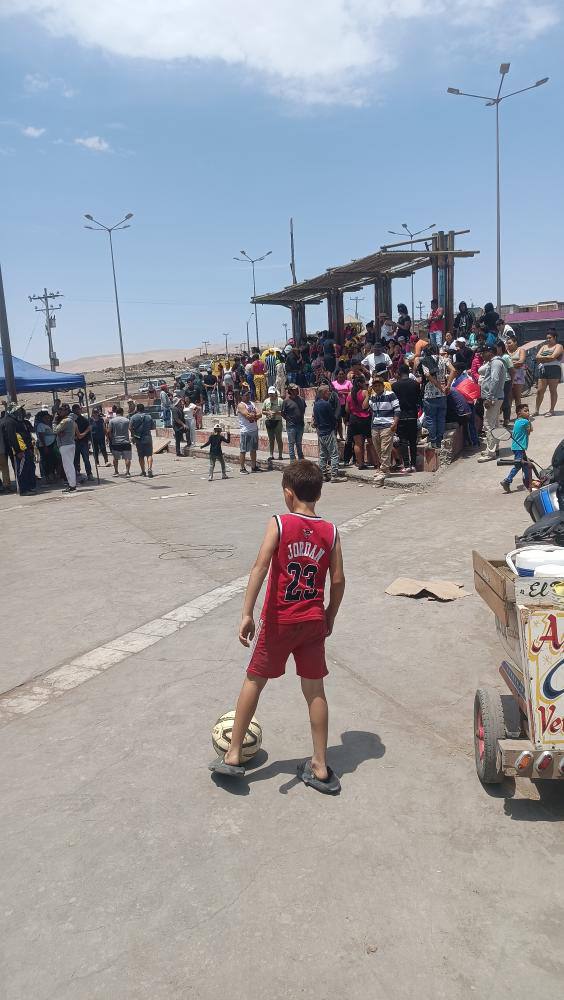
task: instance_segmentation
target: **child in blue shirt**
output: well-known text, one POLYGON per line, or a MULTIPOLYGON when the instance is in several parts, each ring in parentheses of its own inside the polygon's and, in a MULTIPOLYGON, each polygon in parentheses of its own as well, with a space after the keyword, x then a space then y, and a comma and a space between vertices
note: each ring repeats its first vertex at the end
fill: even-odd
POLYGON ((522 469, 523 481, 526 489, 531 493, 531 468, 528 462, 526 452, 530 434, 533 429, 529 417, 529 409, 527 404, 521 404, 516 407, 517 418, 514 424, 511 443, 514 459, 514 464, 506 478, 500 484, 506 493, 510 493, 510 485, 519 470, 522 469))

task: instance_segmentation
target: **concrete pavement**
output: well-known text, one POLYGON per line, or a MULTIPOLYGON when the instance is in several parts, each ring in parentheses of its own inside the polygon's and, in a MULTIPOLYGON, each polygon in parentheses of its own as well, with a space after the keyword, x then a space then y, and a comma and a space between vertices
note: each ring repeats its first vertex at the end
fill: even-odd
MULTIPOLYGON (((518 780, 488 794, 476 780, 472 748, 472 701, 478 682, 497 683, 498 648, 491 614, 476 595, 448 605, 386 597, 384 587, 397 575, 437 576, 472 585, 471 548, 493 555, 503 553, 527 522, 520 493, 504 496, 496 463, 477 465, 475 457, 458 461, 424 492, 405 494, 352 483, 325 488, 320 511, 348 527, 342 535, 348 593, 329 646, 330 762, 342 776, 343 792, 337 800, 319 796, 295 781, 295 764, 309 753, 308 718, 291 666, 284 679, 267 687, 258 715, 263 726, 265 753, 244 783, 214 782, 205 767, 212 754, 209 732, 215 718, 234 703, 248 654, 235 640, 241 599, 226 602, 52 701, 0 727, 3 871, 0 973, 5 1000, 175 1000, 188 997, 279 998, 408 1000, 525 997, 557 992, 564 971, 561 956, 564 787, 518 780)), ((207 484, 205 463, 165 459, 157 479, 110 483, 74 499, 1 499, 4 623, 2 681, 4 691, 247 573, 268 515, 280 507, 280 481, 277 473, 207 484)), ((546 462, 564 431, 564 420, 536 420, 530 453, 546 462)))

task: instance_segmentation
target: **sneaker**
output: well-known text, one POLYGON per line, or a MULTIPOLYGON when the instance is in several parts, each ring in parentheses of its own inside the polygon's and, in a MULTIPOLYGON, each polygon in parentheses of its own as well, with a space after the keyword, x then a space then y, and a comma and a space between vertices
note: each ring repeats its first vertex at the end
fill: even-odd
POLYGON ((148 478, 153 478, 153 472, 152 470, 148 470, 147 474, 148 478))
POLYGON ((119 476, 119 473, 116 469, 113 474, 114 478, 115 477, 119 476))
POLYGON ((243 474, 249 474, 249 470, 245 467, 241 468, 240 469, 240 473, 243 474))
POLYGON ((210 474, 208 477, 208 481, 210 482, 213 481, 213 475, 210 474))
POLYGON ((91 482, 94 481, 94 476, 91 474, 90 473, 87 477, 87 481, 91 482))
POLYGON ((126 471, 125 476, 127 477, 131 477, 131 473, 130 471, 126 471))
POLYGON ((222 480, 227 480, 229 477, 228 478, 227 474, 222 474, 222 480))
POLYGON ((273 467, 273 456, 270 456, 267 461, 267 469, 270 471, 272 471, 273 467))
POLYGON ((76 492, 76 487, 72 487, 68 486, 64 488, 63 488, 62 492, 65 493, 72 493, 76 492))
POLYGON ((257 466, 256 466, 250 470, 253 473, 261 473, 263 470, 257 466))
POLYGON ((507 493, 507 494, 511 492, 510 488, 510 484, 506 480, 502 480, 500 483, 505 493, 507 493))
POLYGON ((340 475, 332 476, 329 481, 331 483, 342 483, 347 482, 347 478, 345 475, 339 474, 340 475))
POLYGON ((490 461, 494 461, 496 456, 494 455, 490 455, 486 453, 482 453, 478 458, 477 461, 480 463, 484 463, 490 461))

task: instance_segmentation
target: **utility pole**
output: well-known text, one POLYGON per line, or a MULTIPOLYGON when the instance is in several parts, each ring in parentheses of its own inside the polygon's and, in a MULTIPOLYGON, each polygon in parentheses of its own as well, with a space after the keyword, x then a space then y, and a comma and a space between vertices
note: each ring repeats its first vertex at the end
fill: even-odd
POLYGON ((253 318, 253 314, 251 314, 251 316, 247 319, 246 324, 247 351, 249 356, 251 355, 250 345, 249 324, 252 318, 253 318))
POLYGON ((293 218, 290 218, 290 237, 291 257, 290 266, 292 278, 292 283, 297 284, 295 261, 294 234, 293 229, 293 218))
POLYGON ((3 358, 6 387, 6 392, 8 400, 12 402, 17 402, 17 397, 9 332, 1 268, 0 266, 0 340, 3 358))
POLYGON ((45 287, 43 294, 28 296, 29 302, 43 302, 42 306, 35 306, 35 311, 45 313, 45 331, 48 339, 49 351, 49 359, 51 371, 55 371, 59 364, 59 361, 54 350, 51 330, 56 326, 56 321, 54 313, 62 308, 62 304, 55 305, 49 304, 59 298, 63 297, 61 292, 48 292, 45 287))
POLYGON ((225 342, 225 353, 226 359, 229 357, 228 352, 228 334, 224 334, 225 342))
POLYGON ((358 296, 351 296, 351 300, 355 303, 355 319, 358 319, 358 302, 360 301, 364 301, 364 297, 361 297, 357 295, 358 296))
POLYGON ((288 341, 288 324, 287 322, 283 322, 282 325, 284 327, 285 331, 285 343, 289 342, 288 341))
POLYGON ((203 341, 202 344, 204 355, 208 356, 206 355, 208 354, 207 349, 208 347, 210 342, 208 341, 203 341))
POLYGON ((419 319, 420 323, 422 321, 422 317, 423 303, 420 299, 418 303, 419 315, 419 319))

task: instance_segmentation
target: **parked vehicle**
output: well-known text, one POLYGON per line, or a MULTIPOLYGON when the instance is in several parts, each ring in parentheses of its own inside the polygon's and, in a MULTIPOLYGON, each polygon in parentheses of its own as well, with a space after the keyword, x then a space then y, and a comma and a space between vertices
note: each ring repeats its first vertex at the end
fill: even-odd
POLYGON ((163 389, 167 390, 168 386, 167 381, 161 378, 156 379, 151 379, 143 382, 139 388, 139 392, 143 393, 148 392, 151 384, 159 393, 163 389))

